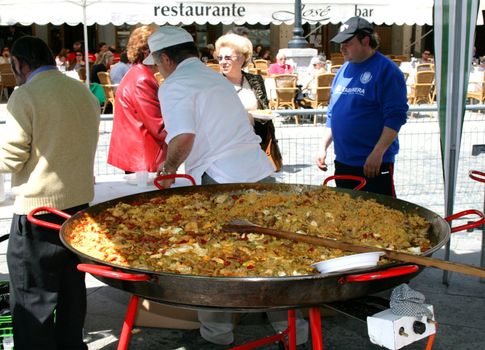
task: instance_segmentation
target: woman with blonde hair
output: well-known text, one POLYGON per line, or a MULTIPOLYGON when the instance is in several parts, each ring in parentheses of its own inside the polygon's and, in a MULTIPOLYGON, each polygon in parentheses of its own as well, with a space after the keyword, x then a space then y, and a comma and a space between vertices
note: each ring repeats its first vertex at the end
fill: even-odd
POLYGON ((148 46, 148 37, 157 29, 150 26, 141 26, 131 33, 127 46, 127 56, 132 65, 122 80, 116 91, 114 120, 108 156, 108 163, 123 170, 127 173, 136 172, 156 172, 160 164, 165 160, 167 147, 165 142, 166 132, 158 98, 158 83, 153 73, 158 71, 156 67, 143 64, 143 60, 150 54, 148 46))
MULTIPOLYGON (((253 50, 252 43, 246 37, 236 34, 230 33, 220 37, 216 42, 215 46, 215 57, 218 59, 221 71, 226 78, 232 83, 242 103, 247 111, 259 109, 269 109, 269 103, 262 75, 246 73, 244 69, 252 59, 253 50)), ((248 113, 248 117, 254 127, 255 132, 262 140, 260 144, 262 148, 270 157, 276 171, 279 171, 282 165, 281 155, 277 143, 274 126, 272 120, 263 120, 255 119, 248 113)))

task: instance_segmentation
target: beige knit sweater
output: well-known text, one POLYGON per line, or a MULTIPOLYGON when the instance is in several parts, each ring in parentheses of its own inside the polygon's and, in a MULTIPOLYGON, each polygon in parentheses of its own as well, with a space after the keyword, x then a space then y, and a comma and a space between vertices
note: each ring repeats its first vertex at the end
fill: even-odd
POLYGON ((55 69, 37 73, 31 80, 14 91, 8 101, 5 134, 0 136, 2 141, 0 148, 0 172, 12 172, 12 191, 15 196, 14 210, 15 214, 28 214, 31 210, 40 206, 47 206, 59 209, 65 209, 89 202, 94 198, 94 161, 98 137, 100 108, 97 100, 83 83, 67 77, 55 69))

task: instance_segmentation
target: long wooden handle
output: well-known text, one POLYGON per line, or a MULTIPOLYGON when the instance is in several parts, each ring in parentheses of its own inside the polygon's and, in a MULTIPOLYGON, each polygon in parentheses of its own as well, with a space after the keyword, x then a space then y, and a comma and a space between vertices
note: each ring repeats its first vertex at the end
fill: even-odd
POLYGON ((322 246, 360 253, 369 252, 380 251, 384 252, 387 258, 399 261, 414 263, 424 266, 438 268, 444 270, 485 278, 485 269, 469 265, 456 263, 428 257, 420 256, 408 253, 368 246, 355 245, 350 243, 315 236, 311 236, 304 234, 298 234, 291 232, 272 229, 255 225, 249 225, 229 224, 223 226, 223 231, 238 232, 249 232, 266 234, 280 238, 322 246))

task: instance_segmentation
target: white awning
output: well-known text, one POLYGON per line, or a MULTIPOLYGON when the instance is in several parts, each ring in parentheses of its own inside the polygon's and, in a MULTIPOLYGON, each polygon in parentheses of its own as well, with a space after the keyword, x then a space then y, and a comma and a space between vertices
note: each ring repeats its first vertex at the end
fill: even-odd
MULTIPOLYGON (((246 23, 253 24, 257 23, 292 24, 294 20, 294 0, 137 0, 28 0, 0 0, 0 25, 11 25, 18 23, 25 25, 34 23, 41 24, 63 24, 75 25, 83 22, 84 11, 87 25, 111 23, 117 25, 126 24, 190 24, 194 23, 227 24, 234 23, 240 25, 246 23)), ((321 24, 342 22, 355 15, 361 16, 376 24, 432 24, 433 0, 408 0, 404 1, 394 0, 335 0, 331 1, 311 0, 302 0, 302 21, 321 24)))

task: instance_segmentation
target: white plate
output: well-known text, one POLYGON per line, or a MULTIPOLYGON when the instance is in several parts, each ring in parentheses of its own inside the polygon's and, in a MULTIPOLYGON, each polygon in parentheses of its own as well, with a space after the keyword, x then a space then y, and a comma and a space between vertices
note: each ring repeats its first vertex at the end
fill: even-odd
POLYGON ((279 114, 272 111, 270 112, 272 113, 266 113, 262 110, 253 110, 248 112, 255 118, 263 120, 271 120, 274 118, 279 116, 279 114))
POLYGON ((360 268, 366 268, 376 266, 379 260, 379 257, 386 254, 383 252, 369 252, 367 253, 363 253, 350 255, 327 260, 318 262, 311 265, 313 267, 317 269, 321 273, 327 273, 339 271, 343 271, 360 268))

